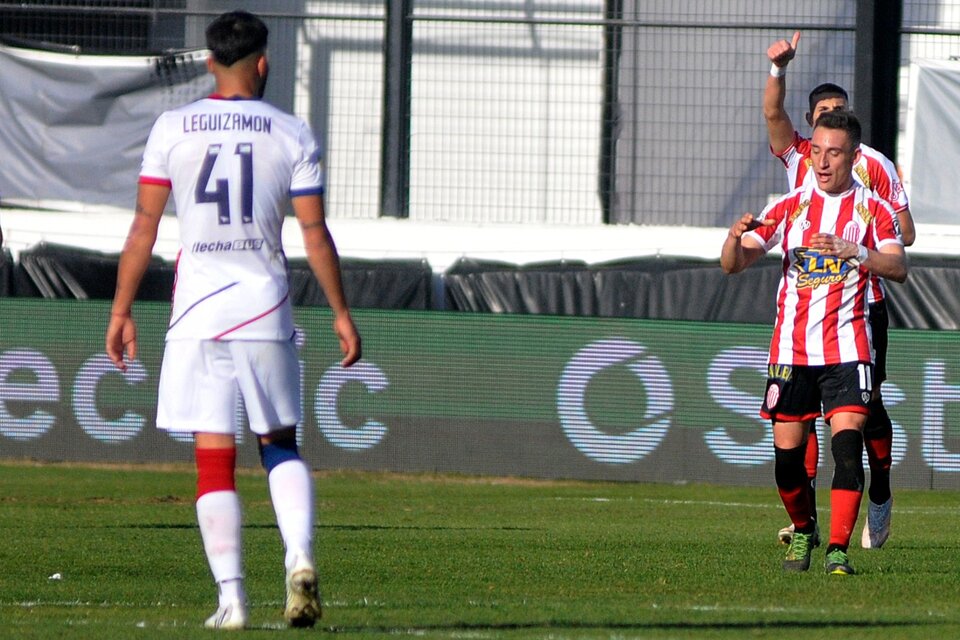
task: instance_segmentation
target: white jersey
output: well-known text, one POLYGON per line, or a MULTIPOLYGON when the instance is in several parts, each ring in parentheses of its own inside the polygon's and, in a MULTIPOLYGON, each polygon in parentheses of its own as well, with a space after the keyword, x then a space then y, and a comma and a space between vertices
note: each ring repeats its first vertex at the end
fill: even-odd
POLYGON ((215 339, 288 340, 294 333, 286 260, 281 243, 281 230, 290 197, 323 193, 323 180, 317 145, 306 122, 259 100, 208 98, 161 114, 150 133, 144 153, 140 182, 170 186, 179 218, 180 250, 177 261, 173 306, 166 339, 215 339))

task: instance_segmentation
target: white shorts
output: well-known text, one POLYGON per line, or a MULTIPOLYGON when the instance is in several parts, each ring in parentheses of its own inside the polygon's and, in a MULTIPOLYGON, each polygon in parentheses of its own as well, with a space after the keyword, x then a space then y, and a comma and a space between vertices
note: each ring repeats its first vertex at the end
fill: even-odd
POLYGON ((297 425, 301 417, 300 370, 294 341, 251 341, 175 340, 166 342, 160 375, 157 422, 158 428, 171 431, 236 434, 239 428, 241 397, 252 431, 257 434, 264 434, 297 425))

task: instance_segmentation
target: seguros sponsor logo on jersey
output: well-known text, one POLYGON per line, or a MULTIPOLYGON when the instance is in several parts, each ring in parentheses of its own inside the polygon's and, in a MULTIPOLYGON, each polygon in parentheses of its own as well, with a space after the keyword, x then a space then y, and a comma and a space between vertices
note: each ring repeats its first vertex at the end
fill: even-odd
POLYGON ((825 255, 814 249, 804 247, 800 247, 793 250, 795 260, 793 265, 797 272, 797 288, 814 288, 824 285, 830 285, 842 282, 852 273, 856 272, 856 268, 847 261, 838 257, 825 255))

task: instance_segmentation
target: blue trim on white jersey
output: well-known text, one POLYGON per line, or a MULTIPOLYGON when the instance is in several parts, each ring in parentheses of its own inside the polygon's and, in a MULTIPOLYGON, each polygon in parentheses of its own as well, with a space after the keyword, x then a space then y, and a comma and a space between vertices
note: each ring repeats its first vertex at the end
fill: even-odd
POLYGON ((174 320, 172 320, 168 326, 168 330, 173 328, 177 324, 198 305, 212 297, 236 285, 240 284, 237 280, 202 297, 189 306, 179 317, 174 320))
POLYGON ((324 186, 314 187, 302 189, 294 190, 290 190, 289 197, 292 198, 301 196, 320 195, 324 195, 325 191, 324 186))

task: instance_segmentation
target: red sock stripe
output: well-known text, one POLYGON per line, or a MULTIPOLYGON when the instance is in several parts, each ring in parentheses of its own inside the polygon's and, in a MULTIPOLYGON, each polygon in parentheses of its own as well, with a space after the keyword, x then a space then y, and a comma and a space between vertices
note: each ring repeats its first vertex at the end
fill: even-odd
POLYGON ((208 493, 218 491, 235 491, 235 472, 236 448, 197 448, 195 451, 197 471, 197 499, 208 493))
POLYGON ((864 445, 868 451, 868 460, 872 469, 889 470, 891 465, 892 433, 889 436, 876 439, 864 439, 864 445))
POLYGON ((812 517, 810 510, 810 504, 806 484, 804 484, 799 487, 787 490, 788 489, 778 488, 781 499, 790 518, 796 529, 803 529, 810 525, 812 517))
POLYGON ((804 465, 809 479, 814 479, 817 475, 817 471, 819 460, 819 443, 817 434, 812 428, 809 434, 805 452, 804 465))
POLYGON ((830 544, 837 544, 846 548, 849 544, 857 518, 862 498, 862 492, 846 489, 831 489, 831 513, 830 544))

